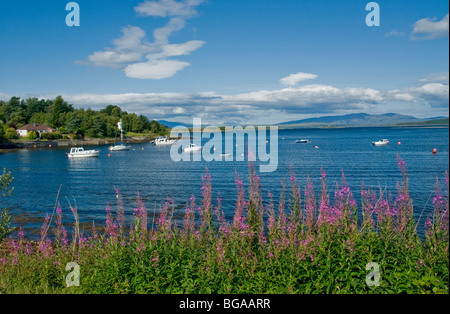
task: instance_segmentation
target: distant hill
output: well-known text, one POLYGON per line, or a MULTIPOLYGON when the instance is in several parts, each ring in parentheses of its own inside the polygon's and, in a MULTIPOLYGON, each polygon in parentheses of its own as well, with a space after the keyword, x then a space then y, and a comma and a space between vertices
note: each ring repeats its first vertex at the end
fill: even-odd
MULTIPOLYGON (((393 113, 374 115, 363 113, 354 113, 356 114, 351 114, 339 116, 329 116, 290 121, 279 124, 279 126, 288 128, 293 127, 334 127, 357 126, 384 126, 404 124, 411 124, 424 123, 428 121, 436 120, 435 118, 427 119, 419 119, 412 116, 404 115, 393 113)), ((441 117, 435 117, 439 120, 447 119, 447 123, 449 118, 441 117)))
POLYGON ((411 126, 430 126, 445 125, 449 125, 449 118, 444 118, 438 117, 440 118, 430 118, 429 120, 418 122, 408 123, 404 123, 398 125, 411 126))
POLYGON ((158 120, 159 123, 170 128, 173 128, 177 126, 182 126, 190 128, 192 128, 192 124, 187 124, 179 122, 173 122, 165 120, 158 120))

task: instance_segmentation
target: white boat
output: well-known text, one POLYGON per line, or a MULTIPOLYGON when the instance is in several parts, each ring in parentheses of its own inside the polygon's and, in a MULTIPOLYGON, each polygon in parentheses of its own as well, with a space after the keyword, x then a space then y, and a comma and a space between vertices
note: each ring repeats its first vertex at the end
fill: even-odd
POLYGON ((305 139, 300 139, 302 140, 296 140, 296 143, 309 143, 309 140, 305 139))
POLYGON ((121 143, 117 144, 114 144, 116 145, 110 147, 109 150, 112 151, 121 151, 130 150, 131 148, 131 146, 127 144, 121 143))
POLYGON ((189 146, 186 146, 184 149, 185 152, 188 152, 201 151, 202 147, 200 146, 195 145, 197 144, 191 144, 193 143, 189 144, 189 146))
POLYGON ((177 142, 177 140, 166 138, 168 137, 159 137, 161 138, 157 138, 152 142, 156 145, 159 146, 163 146, 172 145, 177 142))
POLYGON ((112 151, 124 151, 129 150, 131 149, 131 145, 127 144, 124 143, 124 137, 123 133, 122 120, 120 120, 120 121, 118 124, 118 128, 121 132, 121 142, 110 147, 109 150, 112 151))
POLYGON ((226 154, 221 154, 220 157, 230 157, 233 155, 230 153, 226 154))
POLYGON ((382 146, 387 145, 389 144, 389 140, 385 139, 383 139, 381 140, 372 142, 373 145, 378 146, 382 146))
POLYGON ((78 147, 76 148, 71 148, 71 149, 70 153, 67 153, 68 158, 72 159, 75 158, 82 158, 99 157, 100 151, 96 150, 84 150, 84 148, 82 147, 78 147))

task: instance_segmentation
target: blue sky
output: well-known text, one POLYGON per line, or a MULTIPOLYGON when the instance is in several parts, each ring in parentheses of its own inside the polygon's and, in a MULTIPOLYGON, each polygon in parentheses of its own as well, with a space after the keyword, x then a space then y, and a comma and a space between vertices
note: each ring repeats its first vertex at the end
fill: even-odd
POLYGON ((421 117, 448 116, 449 48, 448 2, 440 0, 424 1, 376 1, 380 8, 380 27, 366 26, 366 5, 371 1, 345 0, 135 0, 124 1, 84 0, 75 1, 80 6, 80 27, 66 26, 66 4, 71 1, 24 0, 19 1, 2 1, 0 14, 0 99, 7 100, 12 96, 50 98, 61 95, 76 107, 99 109, 109 104, 118 105, 128 111, 146 115, 150 118, 186 122, 197 116, 212 124, 273 123, 312 117, 356 112, 379 113, 396 112, 421 117))

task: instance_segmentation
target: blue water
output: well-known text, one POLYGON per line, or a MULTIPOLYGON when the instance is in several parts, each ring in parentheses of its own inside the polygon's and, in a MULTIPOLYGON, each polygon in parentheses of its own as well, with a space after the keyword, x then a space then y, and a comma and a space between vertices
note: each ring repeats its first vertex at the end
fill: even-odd
MULTIPOLYGON (((193 194, 201 204, 201 178, 207 166, 212 178, 214 203, 218 192, 223 200, 223 209, 227 217, 231 217, 236 196, 235 181, 235 171, 247 184, 248 162, 173 162, 169 155, 170 147, 157 147, 149 144, 132 144, 132 151, 108 153, 108 146, 95 147, 102 151, 99 158, 79 160, 67 160, 66 155, 68 148, 0 152, 0 168, 7 168, 15 176, 13 197, 1 200, 0 206, 9 206, 14 216, 14 223, 30 233, 37 233, 46 214, 52 214, 57 196, 68 221, 72 220, 69 203, 77 206, 81 222, 103 224, 107 204, 117 209, 117 201, 114 187, 120 189, 124 201, 127 218, 132 217, 138 191, 149 212, 150 221, 169 196, 175 202, 175 218, 182 217, 187 202, 193 194)), ((449 169, 449 128, 347 128, 336 129, 279 130, 279 159, 277 171, 269 173, 259 173, 264 196, 271 191, 276 202, 281 192, 281 181, 285 180, 288 190, 290 181, 291 166, 303 190, 308 175, 315 182, 316 195, 320 196, 320 170, 322 166, 327 174, 328 193, 333 196, 334 186, 341 180, 342 170, 353 193, 358 201, 362 182, 368 187, 391 191, 395 199, 397 183, 403 178, 397 167, 396 154, 400 155, 406 163, 409 176, 410 194, 414 201, 416 220, 421 214, 424 218, 432 209, 431 202, 437 176, 443 184, 445 171, 449 169), (390 139, 390 146, 374 147, 370 142, 383 138, 390 139), (310 144, 295 144, 296 139, 310 139, 310 144), (432 154, 433 147, 437 149, 437 154, 432 154)))

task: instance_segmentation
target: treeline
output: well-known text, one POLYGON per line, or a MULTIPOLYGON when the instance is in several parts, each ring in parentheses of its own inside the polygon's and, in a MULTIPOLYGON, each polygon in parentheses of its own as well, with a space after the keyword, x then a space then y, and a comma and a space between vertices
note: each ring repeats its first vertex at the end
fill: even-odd
POLYGON ((164 135, 168 134, 168 129, 157 121, 150 121, 147 117, 124 111, 118 106, 109 105, 104 109, 97 111, 90 109, 75 109, 72 104, 68 104, 60 95, 54 100, 50 100, 34 98, 29 98, 25 100, 18 97, 13 97, 8 101, 0 101, 0 136, 8 139, 17 138, 17 129, 28 124, 44 124, 57 130, 53 135, 47 135, 56 138, 61 138, 65 135, 67 137, 80 139, 85 137, 94 138, 114 137, 118 136, 118 128, 117 124, 122 118, 124 131, 136 133, 146 133, 158 135, 164 135))

